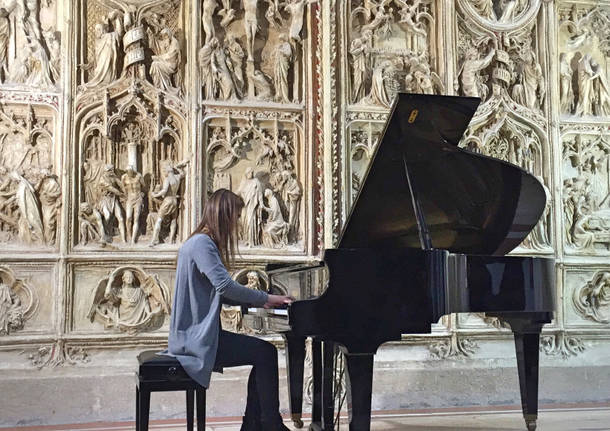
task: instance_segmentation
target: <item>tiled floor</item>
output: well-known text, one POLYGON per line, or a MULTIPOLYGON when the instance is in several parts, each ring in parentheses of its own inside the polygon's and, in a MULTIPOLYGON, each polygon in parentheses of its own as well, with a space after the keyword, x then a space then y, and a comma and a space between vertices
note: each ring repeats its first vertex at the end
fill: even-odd
MULTIPOLYGON (((430 413, 376 413, 372 422, 372 431, 450 431, 454 430, 467 431, 502 431, 525 430, 525 426, 520 412, 512 410, 489 412, 491 411, 480 412, 466 411, 462 412, 430 413)), ((538 424, 538 431, 610 431, 610 405, 605 407, 558 409, 547 409, 540 412, 538 424)), ((134 429, 134 423, 109 423, 78 425, 48 426, 34 427, 12 428, 19 431, 125 431, 134 429)), ((240 427, 236 419, 223 420, 216 418, 210 418, 206 427, 206 431, 239 431, 240 427)), ((150 431, 182 431, 186 428, 184 421, 152 421, 150 431)), ((348 431, 348 425, 342 424, 340 430, 348 431)), ((297 429, 287 422, 292 431, 297 429)), ((303 430, 307 430, 307 421, 303 430)), ((0 428, 4 431, 8 428, 0 428)))

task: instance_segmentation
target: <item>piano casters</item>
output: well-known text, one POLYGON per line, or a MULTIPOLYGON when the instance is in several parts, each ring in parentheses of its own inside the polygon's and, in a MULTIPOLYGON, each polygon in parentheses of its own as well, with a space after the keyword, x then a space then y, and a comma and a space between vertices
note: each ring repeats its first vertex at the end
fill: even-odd
POLYGON ((514 334, 517 363, 521 397, 522 409, 526 425, 528 431, 535 431, 537 426, 538 406, 539 368, 539 343, 542 326, 546 323, 550 323, 552 317, 552 313, 522 313, 507 315, 505 314, 495 315, 509 323, 514 334))
POLYGON ((305 351, 305 337, 295 336, 289 333, 284 333, 285 346, 288 383, 288 388, 291 416, 294 426, 299 429, 303 427, 302 414, 303 388, 305 351))

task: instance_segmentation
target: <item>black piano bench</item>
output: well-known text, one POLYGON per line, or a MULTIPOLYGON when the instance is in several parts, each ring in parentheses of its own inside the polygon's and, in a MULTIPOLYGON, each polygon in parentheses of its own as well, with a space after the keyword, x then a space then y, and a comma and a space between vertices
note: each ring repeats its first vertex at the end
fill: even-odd
POLYGON ((139 368, 136 377, 136 431, 148 431, 149 422, 150 396, 151 392, 162 391, 186 391, 187 425, 187 431, 193 431, 194 396, 196 392, 197 404, 197 431, 205 431, 206 409, 206 389, 191 378, 185 371, 177 359, 170 356, 158 355, 156 351, 145 351, 138 355, 139 368))

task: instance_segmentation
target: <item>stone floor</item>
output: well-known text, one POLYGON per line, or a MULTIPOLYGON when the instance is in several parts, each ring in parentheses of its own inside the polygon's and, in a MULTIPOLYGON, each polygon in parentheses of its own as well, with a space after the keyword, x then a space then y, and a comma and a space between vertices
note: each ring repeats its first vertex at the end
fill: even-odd
MULTIPOLYGON (((512 410, 502 411, 483 411, 479 412, 467 411, 413 413, 403 412, 388 413, 380 412, 375 414, 372 423, 372 431, 450 431, 454 430, 469 431, 508 431, 525 429, 520 411, 512 410)), ((603 407, 575 408, 561 408, 545 409, 540 412, 539 419, 538 431, 610 431, 610 406, 603 407)), ((45 426, 10 428, 0 428, 3 431, 10 429, 22 431, 125 431, 134 429, 134 422, 109 422, 78 425, 45 426)), ((239 425, 236 418, 210 418, 206 427, 206 431, 239 431, 239 425)), ((184 421, 152 421, 150 431, 182 431, 186 428, 184 421)), ((339 431, 348 431, 347 425, 341 424, 339 431)), ((291 423, 287 423, 292 430, 296 430, 291 423)), ((307 429, 306 421, 303 431, 307 429)))

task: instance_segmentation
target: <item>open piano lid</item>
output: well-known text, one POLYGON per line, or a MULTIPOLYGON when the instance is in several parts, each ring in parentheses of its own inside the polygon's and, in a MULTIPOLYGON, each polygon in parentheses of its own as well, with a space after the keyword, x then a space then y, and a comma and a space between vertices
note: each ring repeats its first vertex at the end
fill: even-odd
POLYGON ((399 93, 395 100, 381 140, 370 163, 361 188, 343 230, 338 248, 385 247, 405 247, 428 248, 420 238, 420 229, 429 230, 430 247, 456 253, 504 255, 518 246, 538 222, 546 204, 546 193, 540 182, 532 175, 512 164, 458 148, 457 145, 476 110, 480 99, 474 98, 399 93), (420 224, 413 206, 418 205, 420 209, 420 224), (415 197, 410 193, 409 178, 415 197))

